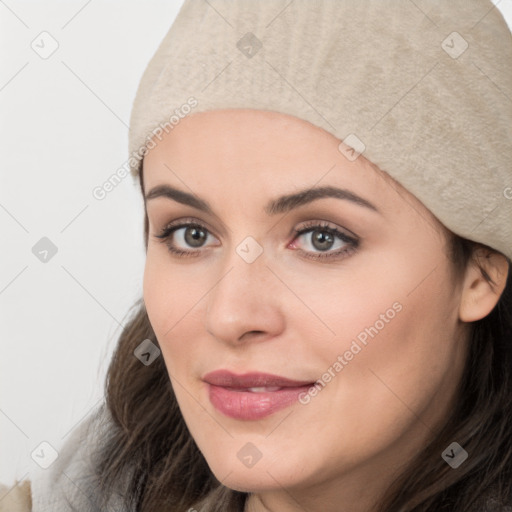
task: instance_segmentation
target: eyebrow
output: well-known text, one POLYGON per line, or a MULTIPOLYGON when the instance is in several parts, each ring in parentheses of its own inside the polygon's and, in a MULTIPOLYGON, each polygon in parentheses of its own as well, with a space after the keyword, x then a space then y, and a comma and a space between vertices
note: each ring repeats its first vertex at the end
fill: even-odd
MULTIPOLYGON (((377 207, 367 200, 348 190, 330 186, 325 186, 302 190, 296 193, 285 195, 271 201, 265 206, 264 211, 269 215, 274 215, 288 212, 299 207, 319 199, 326 198, 335 198, 349 201, 357 205, 371 210, 380 213, 377 207)), ((144 199, 149 200, 160 197, 164 197, 192 207, 209 214, 214 215, 213 209, 208 202, 192 194, 183 191, 168 185, 158 185, 148 192, 144 199)))

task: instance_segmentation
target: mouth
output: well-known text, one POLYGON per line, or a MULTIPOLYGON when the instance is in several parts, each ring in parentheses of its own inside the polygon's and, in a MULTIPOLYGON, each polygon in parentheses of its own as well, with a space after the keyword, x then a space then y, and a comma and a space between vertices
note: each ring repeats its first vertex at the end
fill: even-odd
POLYGON ((206 374, 203 379, 207 386, 210 401, 217 410, 226 416, 241 420, 257 420, 270 415, 297 402, 301 394, 307 391, 316 381, 310 381, 294 380, 276 375, 266 373, 254 372, 238 375, 226 370, 219 370, 206 374))

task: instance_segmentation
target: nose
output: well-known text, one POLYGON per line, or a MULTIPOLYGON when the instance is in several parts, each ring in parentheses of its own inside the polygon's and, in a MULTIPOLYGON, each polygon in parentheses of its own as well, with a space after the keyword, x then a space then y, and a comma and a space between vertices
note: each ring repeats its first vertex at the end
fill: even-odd
POLYGON ((237 346, 255 340, 262 341, 270 339, 280 334, 284 328, 284 318, 282 284, 269 269, 266 265, 266 260, 263 253, 255 262, 246 263, 234 250, 232 255, 226 263, 224 271, 216 284, 207 295, 206 326, 207 331, 215 338, 231 345, 237 346))

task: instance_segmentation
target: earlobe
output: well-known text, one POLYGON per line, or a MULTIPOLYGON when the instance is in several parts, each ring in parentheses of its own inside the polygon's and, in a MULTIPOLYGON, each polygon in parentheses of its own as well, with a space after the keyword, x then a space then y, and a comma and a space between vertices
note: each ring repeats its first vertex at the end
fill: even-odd
POLYGON ((506 257, 499 253, 483 247, 479 247, 475 251, 473 259, 469 262, 465 274, 459 312, 459 317, 462 322, 471 322, 479 320, 487 316, 494 308, 498 302, 502 294, 506 284, 509 270, 509 265, 506 257))

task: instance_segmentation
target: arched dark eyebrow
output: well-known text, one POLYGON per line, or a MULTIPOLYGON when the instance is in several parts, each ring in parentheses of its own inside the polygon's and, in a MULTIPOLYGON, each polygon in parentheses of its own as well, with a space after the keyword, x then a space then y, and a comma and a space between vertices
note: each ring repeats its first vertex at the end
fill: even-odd
MULTIPOLYGON (((282 196, 276 199, 272 200, 265 206, 264 211, 269 215, 274 215, 288 212, 292 210, 316 200, 324 198, 335 198, 349 201, 355 204, 369 209, 378 213, 380 213, 377 207, 365 199, 348 190, 330 186, 313 188, 282 196)), ((168 185, 158 185, 148 192, 144 199, 147 201, 159 197, 164 197, 192 207, 212 215, 215 215, 209 203, 202 199, 194 195, 168 185)))
POLYGON ((284 213, 321 198, 334 198, 351 201, 359 206, 365 207, 374 211, 380 213, 376 206, 351 191, 331 186, 326 186, 308 189, 291 194, 282 196, 275 200, 269 202, 264 211, 269 215, 284 213))

